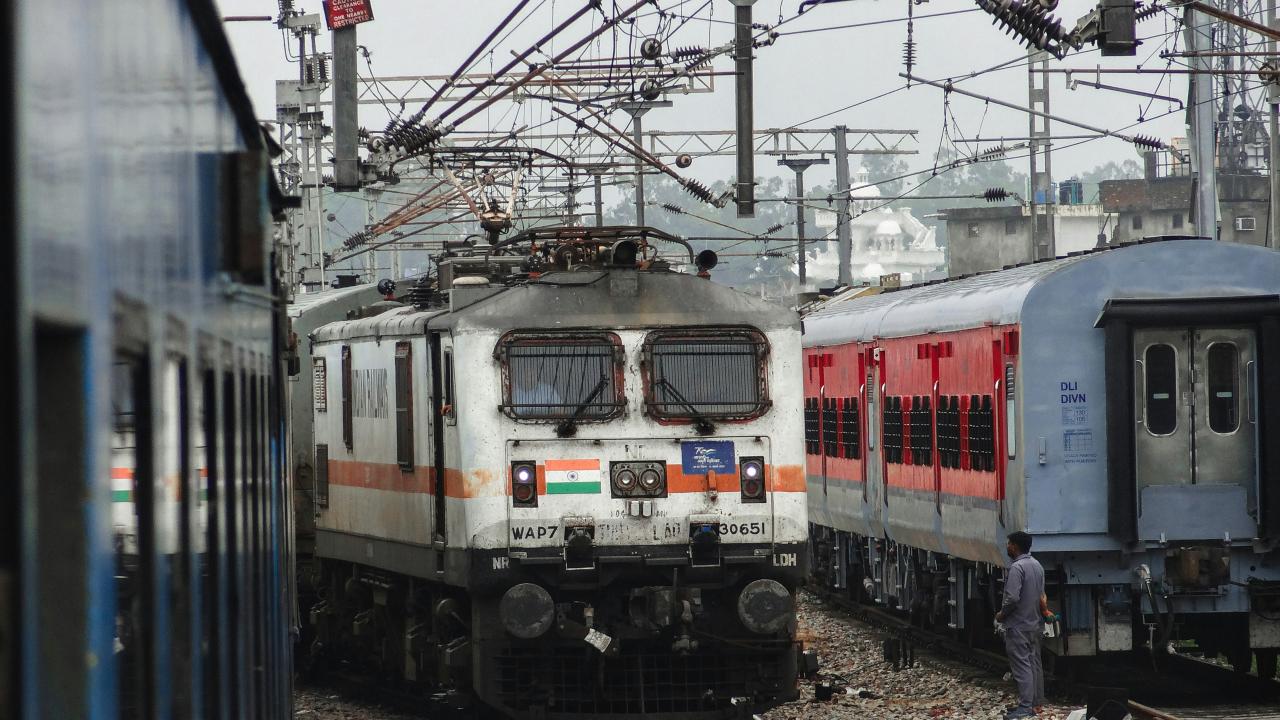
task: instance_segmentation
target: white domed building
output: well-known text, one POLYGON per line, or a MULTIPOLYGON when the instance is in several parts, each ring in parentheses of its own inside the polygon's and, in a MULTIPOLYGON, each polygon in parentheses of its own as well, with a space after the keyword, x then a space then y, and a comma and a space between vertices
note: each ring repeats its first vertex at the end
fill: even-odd
MULTIPOLYGON (((854 281, 876 283, 882 275, 899 273, 903 284, 946 276, 945 255, 936 243, 934 230, 926 226, 913 216, 909 208, 876 208, 883 202, 876 187, 859 187, 870 183, 869 174, 864 167, 856 172, 850 203, 852 249, 850 274, 854 281)), ((837 242, 816 243, 807 261, 807 273, 810 284, 817 286, 830 286, 838 280, 839 256, 837 242)), ((818 211, 814 223, 823 234, 835 228, 836 212, 818 211)))

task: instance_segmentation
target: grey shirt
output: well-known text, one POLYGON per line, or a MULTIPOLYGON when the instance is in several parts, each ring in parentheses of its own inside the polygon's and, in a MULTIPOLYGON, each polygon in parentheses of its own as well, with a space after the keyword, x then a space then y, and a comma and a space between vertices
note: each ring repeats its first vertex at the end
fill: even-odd
POLYGON ((1043 620, 1040 613, 1040 598, 1044 591, 1044 570, 1040 563, 1027 552, 1015 558, 1006 575, 1002 608, 1003 623, 1007 628, 1020 630, 1038 629, 1043 620))

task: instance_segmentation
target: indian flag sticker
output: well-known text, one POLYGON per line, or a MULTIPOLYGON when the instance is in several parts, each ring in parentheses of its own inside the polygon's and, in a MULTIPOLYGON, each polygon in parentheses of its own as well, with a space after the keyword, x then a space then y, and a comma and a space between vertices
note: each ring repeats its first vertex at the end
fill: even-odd
POLYGON ((601 489, 601 480, 600 461, 596 459, 547 459, 544 464, 547 495, 566 494, 599 494, 601 489))

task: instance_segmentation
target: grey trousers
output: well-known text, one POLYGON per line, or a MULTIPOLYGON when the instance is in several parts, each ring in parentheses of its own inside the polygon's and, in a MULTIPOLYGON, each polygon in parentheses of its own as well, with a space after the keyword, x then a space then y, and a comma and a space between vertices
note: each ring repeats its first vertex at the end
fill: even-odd
POLYGON ((1030 709, 1044 703, 1044 684, 1040 644, 1042 636, 1041 628, 1037 627, 1032 629, 1007 629, 1005 635, 1005 645, 1011 668, 1011 674, 1018 690, 1019 707, 1030 709))

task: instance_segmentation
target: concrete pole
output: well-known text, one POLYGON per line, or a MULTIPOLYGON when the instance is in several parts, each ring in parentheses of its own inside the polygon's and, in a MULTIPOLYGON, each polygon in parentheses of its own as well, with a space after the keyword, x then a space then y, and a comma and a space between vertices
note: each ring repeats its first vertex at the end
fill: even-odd
POLYGON ((753 144, 754 124, 753 111, 752 26, 752 6, 756 0, 732 0, 735 7, 735 78, 737 175, 735 196, 737 217, 755 217, 754 182, 754 148, 753 144))
POLYGON ((360 177, 358 155, 358 95, 356 26, 352 26, 332 31, 333 55, 333 72, 332 81, 334 105, 334 190, 338 192, 354 191, 360 187, 360 177))
POLYGON ((596 227, 603 227, 603 209, 602 186, 602 178, 601 174, 597 173, 593 175, 594 197, 594 208, 596 227))
POLYGON ((837 202, 837 230, 839 266, 838 275, 838 283, 845 286, 852 285, 851 265, 852 257, 852 240, 849 213, 849 198, 850 178, 847 141, 847 126, 839 125, 833 129, 835 148, 835 178, 839 198, 837 202))
MULTIPOLYGON (((366 187, 365 191, 366 207, 366 230, 370 229, 378 222, 378 209, 381 192, 380 188, 366 187)), ((378 251, 373 250, 366 253, 366 267, 368 276, 371 282, 376 282, 378 265, 377 259, 378 251)))
MULTIPOLYGON (((1270 143, 1268 164, 1270 187, 1268 248, 1280 249, 1280 86, 1272 83, 1268 88, 1268 100, 1270 108, 1269 121, 1269 139, 1270 143)), ((1276 0, 1268 0, 1267 5, 1268 25, 1273 28, 1277 27, 1276 0)), ((1275 39, 1268 39, 1268 50, 1271 54, 1271 63, 1276 63, 1277 44, 1275 39)))
POLYGON ((798 269, 798 280, 802 287, 807 281, 806 265, 807 261, 806 253, 805 216, 805 194, 803 176, 806 169, 815 164, 828 164, 827 158, 795 159, 784 158, 778 161, 778 165, 791 168, 795 172, 796 230, 798 269))
MULTIPOLYGON (((1191 146, 1193 167, 1197 180, 1197 194, 1195 200, 1196 227, 1198 235, 1218 239, 1218 210, 1216 180, 1216 131, 1215 122, 1216 108, 1213 77, 1208 71, 1212 70, 1213 57, 1198 55, 1192 59, 1192 68, 1202 72, 1191 76, 1192 88, 1192 137, 1191 146)), ((1187 44, 1192 51, 1206 53, 1214 49, 1211 34, 1212 17, 1188 9, 1186 27, 1190 37, 1187 44)))
MULTIPOLYGON (((644 164, 637 156, 635 163, 634 183, 635 189, 635 214, 637 226, 645 226, 644 172, 644 164)), ((625 110, 632 116, 632 129, 633 139, 638 147, 643 147, 642 128, 642 117, 649 109, 641 105, 625 106, 625 110)))

